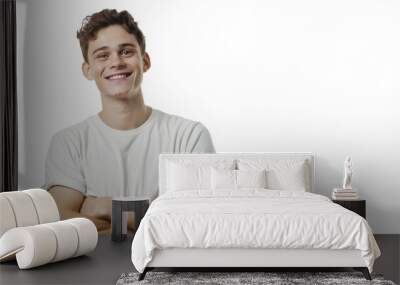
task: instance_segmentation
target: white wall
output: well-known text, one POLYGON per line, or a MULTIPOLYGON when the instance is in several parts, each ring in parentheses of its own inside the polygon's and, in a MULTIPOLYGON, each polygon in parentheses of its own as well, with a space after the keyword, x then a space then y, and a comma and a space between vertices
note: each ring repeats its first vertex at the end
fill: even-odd
POLYGON ((344 157, 351 154, 355 165, 354 184, 367 201, 367 218, 375 233, 400 233, 400 114, 399 110, 400 96, 400 1, 351 0, 329 1, 310 0, 262 1, 208 1, 183 0, 101 1, 17 0, 18 28, 18 46, 20 150, 20 188, 43 185, 44 161, 50 138, 57 130, 80 121, 100 110, 100 99, 94 84, 85 80, 81 74, 80 67, 82 60, 76 33, 83 17, 103 8, 127 9, 131 12, 146 35, 148 48, 152 61, 152 68, 145 76, 143 87, 146 103, 156 108, 203 122, 211 131, 217 152, 240 152, 311 151, 316 154, 318 193, 329 195, 332 188, 341 185, 344 157))

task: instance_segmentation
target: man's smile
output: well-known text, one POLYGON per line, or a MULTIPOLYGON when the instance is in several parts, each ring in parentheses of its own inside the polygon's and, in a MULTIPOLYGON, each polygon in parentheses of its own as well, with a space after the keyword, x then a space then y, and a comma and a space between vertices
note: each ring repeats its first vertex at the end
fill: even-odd
POLYGON ((133 72, 120 72, 122 73, 117 73, 107 76, 105 76, 105 79, 110 80, 114 80, 125 79, 129 77, 129 76, 133 74, 133 72))

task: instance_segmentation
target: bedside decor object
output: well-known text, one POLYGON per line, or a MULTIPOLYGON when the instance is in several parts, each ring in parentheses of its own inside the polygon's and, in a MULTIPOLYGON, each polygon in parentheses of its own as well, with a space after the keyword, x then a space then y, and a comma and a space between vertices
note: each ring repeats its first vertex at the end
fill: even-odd
POLYGON ((127 235, 127 212, 134 212, 135 216, 135 228, 137 229, 149 206, 150 198, 148 197, 116 197, 112 199, 112 237, 111 237, 113 241, 122 241, 126 239, 127 235))
POLYGON ((97 230, 93 222, 85 218, 77 218, 59 221, 60 218, 57 206, 53 198, 46 190, 40 189, 28 189, 30 190, 6 192, 0 193, 0 207, 1 213, 0 236, 0 262, 16 259, 20 269, 27 269, 81 255, 85 254, 91 251, 96 247, 98 238, 97 230))
POLYGON ((366 200, 333 200, 333 202, 342 206, 343 207, 356 213, 365 219, 366 217, 366 200))
POLYGON ((352 189, 351 182, 352 182, 353 166, 352 161, 350 156, 347 156, 344 163, 344 175, 343 184, 342 188, 345 190, 350 190, 352 189))
POLYGON ((355 189, 350 189, 334 188, 332 194, 332 199, 335 200, 358 200, 359 198, 358 191, 355 189))
POLYGON ((342 188, 334 188, 332 194, 332 199, 335 200, 358 200, 359 198, 358 192, 351 186, 353 171, 353 165, 352 160, 350 156, 347 156, 344 163, 344 175, 342 188))

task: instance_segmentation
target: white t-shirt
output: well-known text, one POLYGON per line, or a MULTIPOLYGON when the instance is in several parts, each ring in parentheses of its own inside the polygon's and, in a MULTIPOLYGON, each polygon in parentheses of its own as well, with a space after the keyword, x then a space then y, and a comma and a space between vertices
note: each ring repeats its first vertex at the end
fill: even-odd
POLYGON ((153 109, 149 118, 140 127, 130 130, 116 130, 105 124, 97 114, 90 117, 82 122, 62 130, 55 134, 52 138, 46 159, 45 168, 45 190, 55 185, 60 185, 72 188, 80 191, 85 195, 104 197, 127 196, 148 196, 154 198, 158 193, 158 159, 160 153, 215 153, 211 137, 207 129, 200 123, 153 109))

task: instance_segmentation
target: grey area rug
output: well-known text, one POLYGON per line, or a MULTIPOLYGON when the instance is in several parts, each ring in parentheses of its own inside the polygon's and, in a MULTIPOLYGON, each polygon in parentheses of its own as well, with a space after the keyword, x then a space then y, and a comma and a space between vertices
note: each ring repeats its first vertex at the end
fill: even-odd
POLYGON ((122 274, 116 284, 119 285, 126 285, 141 284, 139 285, 154 284, 160 285, 167 284, 175 285, 194 284, 211 284, 215 285, 248 284, 286 285, 309 284, 327 284, 332 285, 363 284, 396 285, 392 281, 384 280, 382 275, 376 275, 372 274, 373 281, 366 280, 361 272, 148 272, 144 280, 138 281, 139 273, 132 273, 122 274))

